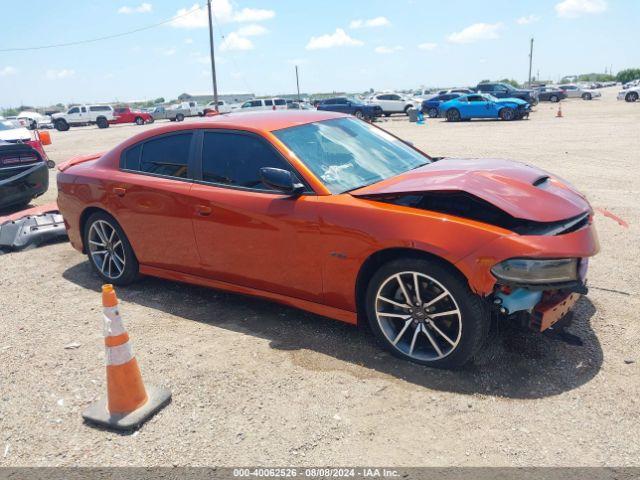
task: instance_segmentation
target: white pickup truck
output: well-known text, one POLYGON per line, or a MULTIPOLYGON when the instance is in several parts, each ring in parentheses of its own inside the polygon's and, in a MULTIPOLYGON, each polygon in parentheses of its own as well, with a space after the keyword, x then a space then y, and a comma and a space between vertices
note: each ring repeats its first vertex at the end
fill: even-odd
POLYGON ((196 101, 185 101, 171 106, 170 105, 169 109, 174 109, 181 110, 187 116, 201 116, 205 113, 203 107, 200 107, 196 101))
POLYGON ((69 130, 70 126, 78 126, 95 124, 100 128, 109 128, 109 122, 115 120, 113 107, 106 105, 80 105, 69 108, 66 112, 56 113, 51 116, 55 128, 60 131, 65 131, 69 130))

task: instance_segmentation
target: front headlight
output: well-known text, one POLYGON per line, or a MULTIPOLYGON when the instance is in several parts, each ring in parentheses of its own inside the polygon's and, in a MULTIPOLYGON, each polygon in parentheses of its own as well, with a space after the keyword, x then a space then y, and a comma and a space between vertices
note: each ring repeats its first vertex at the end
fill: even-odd
POLYGON ((543 260, 514 258, 504 261, 493 266, 491 270, 494 276, 504 283, 529 284, 541 284, 567 282, 578 280, 578 258, 555 259, 543 260))

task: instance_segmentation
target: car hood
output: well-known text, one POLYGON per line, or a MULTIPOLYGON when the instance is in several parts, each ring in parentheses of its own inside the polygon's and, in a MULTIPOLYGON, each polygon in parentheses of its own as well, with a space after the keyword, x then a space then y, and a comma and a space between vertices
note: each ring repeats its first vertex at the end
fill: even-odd
POLYGON ((586 199, 567 182, 549 173, 535 167, 511 161, 494 159, 454 159, 446 158, 369 186, 352 191, 351 195, 358 197, 373 197, 394 194, 416 194, 424 192, 465 192, 481 199, 504 211, 515 218, 540 222, 553 222, 571 218, 591 210, 586 199))
POLYGON ((31 140, 31 136, 30 131, 23 127, 21 128, 17 128, 9 130, 0 130, 0 140, 4 141, 31 140))
POLYGON ((508 98, 501 98, 496 100, 495 103, 499 104, 514 103, 518 104, 519 105, 524 105, 528 103, 526 101, 519 98, 510 97, 508 98))

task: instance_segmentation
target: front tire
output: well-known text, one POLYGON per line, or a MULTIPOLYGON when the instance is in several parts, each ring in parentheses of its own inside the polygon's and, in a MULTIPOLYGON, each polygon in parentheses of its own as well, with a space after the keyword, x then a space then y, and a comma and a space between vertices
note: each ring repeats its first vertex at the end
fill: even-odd
POLYGON ((419 259, 399 259, 383 265, 374 275, 368 285, 366 296, 366 309, 368 321, 375 335, 385 348, 398 357, 420 364, 440 368, 457 368, 470 361, 478 352, 486 339, 489 328, 487 310, 480 297, 472 293, 463 277, 450 267, 436 261, 419 259))
POLYGON ((582 95, 583 100, 592 100, 592 95, 590 93, 586 93, 582 95))
POLYGON ((625 101, 630 102, 634 102, 638 101, 639 97, 639 94, 636 92, 631 92, 627 94, 625 98, 625 101))
POLYGON ((433 107, 428 109, 427 113, 430 118, 437 118, 439 113, 437 108, 433 107))
POLYGON ((362 111, 358 110, 354 112, 354 116, 359 119, 362 120, 364 117, 364 115, 362 111))
POLYGON ((96 212, 89 217, 85 225, 84 238, 84 246, 92 268, 103 281, 117 285, 127 285, 135 281, 139 274, 139 264, 126 235, 116 220, 110 215, 105 212, 96 212))
POLYGON ((59 131, 68 131, 70 127, 68 123, 64 120, 62 119, 55 121, 55 128, 59 131))
POLYGON ((499 113, 499 117, 503 120, 508 121, 514 120, 516 117, 515 110, 509 107, 504 107, 506 108, 501 109, 499 113))
POLYGON ((178 122, 182 122, 184 119, 184 115, 182 114, 177 114, 175 118, 176 121, 178 122))
POLYGON ((140 126, 144 124, 144 119, 141 117, 136 117, 135 120, 135 124, 140 126))
POLYGON ((559 97, 555 95, 553 95, 548 99, 553 103, 557 103, 559 101, 559 97))

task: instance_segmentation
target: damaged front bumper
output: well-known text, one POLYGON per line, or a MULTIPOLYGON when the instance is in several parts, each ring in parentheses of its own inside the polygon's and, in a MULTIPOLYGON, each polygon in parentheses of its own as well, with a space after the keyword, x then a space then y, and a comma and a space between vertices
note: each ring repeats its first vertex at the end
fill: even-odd
POLYGON ((546 330, 564 317, 580 296, 587 293, 586 280, 589 259, 599 251, 599 243, 591 219, 587 224, 572 232, 552 235, 505 235, 486 245, 455 264, 468 278, 471 289, 492 304, 497 312, 510 318, 526 318, 529 327, 538 331, 546 330), (566 272, 557 268, 547 271, 554 280, 544 282, 544 276, 531 276, 528 281, 518 281, 513 274, 508 279, 504 271, 497 271, 494 266, 508 264, 509 259, 532 259, 531 266, 536 261, 543 263, 549 259, 576 259, 574 275, 570 280, 559 281, 566 272), (503 275, 502 279, 495 275, 494 271, 503 275))
POLYGON ((525 315, 527 326, 533 330, 541 332, 546 330, 558 322, 567 314, 582 295, 587 293, 587 288, 583 282, 576 282, 575 286, 548 290, 539 290, 519 287, 512 290, 507 287, 500 287, 493 297, 493 304, 501 315, 509 317, 525 315))

